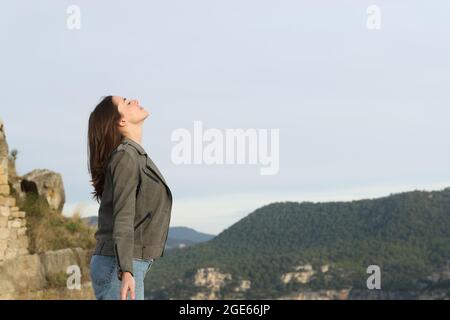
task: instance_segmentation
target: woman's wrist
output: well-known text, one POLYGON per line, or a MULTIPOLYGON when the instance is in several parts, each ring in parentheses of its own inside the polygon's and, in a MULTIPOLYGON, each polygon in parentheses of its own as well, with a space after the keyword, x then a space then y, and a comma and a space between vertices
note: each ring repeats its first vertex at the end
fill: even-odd
POLYGON ((131 272, 127 271, 118 271, 118 278, 121 282, 123 279, 125 275, 126 277, 126 274, 129 274, 132 278, 133 276, 133 274, 131 272))

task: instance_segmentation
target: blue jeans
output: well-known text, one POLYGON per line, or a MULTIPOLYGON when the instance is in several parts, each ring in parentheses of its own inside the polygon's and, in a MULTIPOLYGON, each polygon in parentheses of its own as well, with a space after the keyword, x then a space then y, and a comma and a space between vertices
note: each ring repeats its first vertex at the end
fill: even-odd
MULTIPOLYGON (((90 275, 96 299, 101 300, 120 300, 121 281, 117 277, 118 268, 115 256, 96 255, 92 255, 90 263, 90 275)), ((153 259, 148 260, 134 259, 133 262, 133 274, 135 282, 135 300, 144 300, 144 278, 153 263, 153 259)), ((129 291, 127 294, 127 300, 131 299, 129 291)))

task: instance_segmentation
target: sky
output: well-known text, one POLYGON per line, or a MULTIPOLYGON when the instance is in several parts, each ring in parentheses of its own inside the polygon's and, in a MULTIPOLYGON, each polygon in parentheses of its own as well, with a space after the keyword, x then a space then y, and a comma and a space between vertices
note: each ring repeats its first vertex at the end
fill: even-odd
POLYGON ((112 94, 137 99, 151 113, 144 123, 142 145, 163 174, 174 196, 171 226, 185 226, 216 235, 261 206, 276 201, 344 201, 385 196, 393 193, 417 190, 438 190, 450 186, 450 150, 448 146, 450 107, 450 41, 450 2, 436 0, 432 6, 423 1, 348 1, 251 0, 83 1, 19 1, 2 2, 0 13, 0 36, 3 41, 0 53, 0 117, 4 122, 9 148, 19 150, 16 166, 19 176, 42 167, 62 174, 66 198, 64 214, 68 216, 79 210, 83 216, 97 215, 98 204, 92 200, 90 178, 87 166, 87 125, 89 115, 102 96, 112 94), (176 144, 171 138, 173 133, 183 128, 194 134, 194 121, 201 121, 204 130, 216 129, 223 133, 228 129, 279 130, 278 158, 279 170, 273 175, 260 175, 261 164, 176 164, 171 154, 176 144), (367 21, 375 17, 366 11, 370 5, 377 5, 379 29, 369 29, 367 21), (72 4, 79 9, 80 29, 67 27, 74 16, 68 9, 72 4))

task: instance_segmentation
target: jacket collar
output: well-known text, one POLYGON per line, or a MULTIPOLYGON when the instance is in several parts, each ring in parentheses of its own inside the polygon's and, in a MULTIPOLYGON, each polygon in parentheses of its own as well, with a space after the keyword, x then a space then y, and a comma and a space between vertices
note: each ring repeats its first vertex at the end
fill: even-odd
POLYGON ((141 155, 145 155, 147 154, 146 152, 140 144, 133 140, 129 138, 125 137, 123 137, 122 142, 122 144, 128 144, 133 146, 141 155))
MULTIPOLYGON (((149 168, 159 177, 166 187, 171 198, 172 198, 172 195, 170 190, 163 176, 157 167, 151 159, 147 156, 146 165, 149 168)), ((127 144, 132 145, 141 155, 148 155, 147 154, 141 145, 133 140, 126 137, 123 137, 122 142, 122 144, 126 145, 127 144)))

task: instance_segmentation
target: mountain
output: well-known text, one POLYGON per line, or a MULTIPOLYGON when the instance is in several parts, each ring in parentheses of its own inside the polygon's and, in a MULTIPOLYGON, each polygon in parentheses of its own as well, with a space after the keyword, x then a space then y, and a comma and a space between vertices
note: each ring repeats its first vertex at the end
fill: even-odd
POLYGON ((167 241, 166 246, 166 250, 178 248, 183 248, 199 243, 208 241, 214 238, 216 236, 211 234, 202 233, 190 228, 186 227, 170 227, 169 229, 167 241))
POLYGON ((386 298, 450 297, 450 188, 439 191, 415 191, 396 194, 376 199, 367 199, 348 202, 315 203, 311 202, 276 202, 257 209, 207 242, 197 244, 182 250, 176 250, 155 262, 146 279, 146 298, 151 299, 224 299, 329 298, 333 299, 386 298), (367 290, 368 273, 367 268, 372 265, 380 266, 382 290, 367 290))
MULTIPOLYGON (((168 236, 166 246, 166 252, 170 251, 168 250, 183 248, 202 242, 208 241, 215 237, 211 234, 202 233, 190 228, 186 227, 169 227, 168 236)), ((98 216, 91 216, 83 218, 86 223, 96 228, 98 224, 98 216)))
POLYGON ((88 216, 90 217, 85 217, 81 219, 86 222, 89 225, 95 227, 97 227, 98 223, 98 216, 88 216))
POLYGON ((191 228, 185 227, 171 227, 169 230, 168 237, 171 237, 172 239, 176 239, 180 240, 185 239, 196 243, 200 242, 204 242, 212 239, 215 235, 203 233, 197 231, 191 228))

